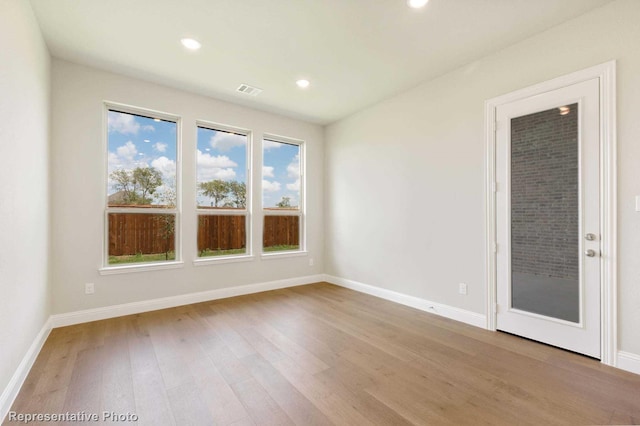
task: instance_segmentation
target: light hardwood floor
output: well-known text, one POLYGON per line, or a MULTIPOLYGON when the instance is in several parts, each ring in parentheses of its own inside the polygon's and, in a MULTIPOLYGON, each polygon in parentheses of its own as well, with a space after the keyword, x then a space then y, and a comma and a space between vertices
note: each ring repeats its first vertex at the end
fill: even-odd
POLYGON ((330 424, 349 425, 460 424, 523 425, 638 424, 640 420, 640 376, 601 365, 598 361, 505 334, 490 332, 325 283, 310 285, 215 301, 56 329, 51 333, 12 409, 19 413, 101 412, 136 413, 139 425, 305 425, 330 424))

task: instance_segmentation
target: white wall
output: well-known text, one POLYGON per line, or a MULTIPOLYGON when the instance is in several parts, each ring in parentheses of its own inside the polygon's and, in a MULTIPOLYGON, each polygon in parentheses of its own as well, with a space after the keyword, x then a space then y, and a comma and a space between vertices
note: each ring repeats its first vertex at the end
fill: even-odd
POLYGON ((484 160, 484 101, 521 88, 614 59, 618 61, 618 107, 619 185, 619 346, 623 350, 640 355, 640 334, 636 331, 640 320, 640 261, 640 213, 634 212, 634 196, 640 193, 640 56, 638 48, 640 37, 640 0, 619 0, 492 55, 435 79, 332 125, 326 131, 325 187, 326 191, 326 273, 481 313, 485 311, 484 160), (458 282, 469 283, 469 296, 458 295, 458 282))
MULTIPOLYGON (((54 186, 52 204, 52 273, 54 297, 53 313, 62 313, 216 289, 318 274, 323 271, 323 131, 322 127, 118 75, 55 59, 52 68, 52 181, 54 186), (196 120, 206 120, 252 130, 255 150, 254 161, 260 163, 262 133, 269 133, 304 140, 306 144, 308 256, 261 260, 258 249, 261 245, 260 192, 254 191, 253 204, 257 206, 254 223, 254 251, 258 253, 254 261, 194 267, 192 261, 196 255, 195 172, 196 120), (103 138, 103 104, 104 100, 175 114, 182 117, 183 122, 183 213, 182 217, 184 260, 184 268, 103 276, 98 273, 102 258, 105 176, 105 150, 103 138), (95 283, 96 294, 84 295, 84 285, 87 281, 95 283), (314 258, 314 266, 309 266, 309 258, 314 258)), ((255 189, 262 178, 256 173, 253 178, 255 189)))
POLYGON ((0 235, 0 390, 5 389, 16 369, 50 314, 49 269, 49 132, 50 58, 29 3, 22 0, 0 0, 0 235))

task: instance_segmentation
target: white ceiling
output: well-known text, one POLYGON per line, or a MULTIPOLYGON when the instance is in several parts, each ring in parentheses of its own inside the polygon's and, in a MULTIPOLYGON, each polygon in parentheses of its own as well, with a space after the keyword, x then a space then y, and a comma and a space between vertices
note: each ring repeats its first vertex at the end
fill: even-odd
POLYGON ((345 117, 369 105, 498 50, 611 1, 607 0, 431 0, 424 9, 414 10, 407 7, 404 0, 30 0, 47 43, 53 56, 214 97, 323 124, 345 117), (178 41, 184 37, 194 37, 204 45, 198 52, 187 52, 178 41), (254 98, 234 91, 243 82, 265 90, 254 98), (308 78, 312 85, 306 90, 298 89, 294 82, 300 78, 308 78))

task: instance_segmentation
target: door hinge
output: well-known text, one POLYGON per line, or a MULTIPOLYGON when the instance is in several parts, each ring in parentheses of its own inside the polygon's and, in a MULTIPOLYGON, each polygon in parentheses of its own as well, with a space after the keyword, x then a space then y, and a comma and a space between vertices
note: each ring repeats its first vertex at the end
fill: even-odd
POLYGON ((498 245, 497 243, 493 243, 492 247, 493 253, 497 253, 498 249, 498 245))
POLYGON ((499 306, 498 304, 494 304, 494 314, 498 314, 499 312, 499 306))

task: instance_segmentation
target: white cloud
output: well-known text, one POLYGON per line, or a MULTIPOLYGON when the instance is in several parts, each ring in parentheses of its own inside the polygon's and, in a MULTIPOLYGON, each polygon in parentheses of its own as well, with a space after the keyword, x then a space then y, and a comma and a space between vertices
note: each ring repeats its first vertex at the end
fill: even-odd
POLYGON ((108 154, 108 165, 110 173, 117 169, 131 169, 139 166, 143 166, 138 156, 138 152, 136 147, 130 140, 126 143, 116 148, 115 152, 110 151, 108 154))
POLYGON ((295 182, 286 184, 287 190, 295 191, 299 191, 300 187, 300 167, 299 154, 296 154, 293 160, 287 167, 287 173, 289 178, 296 178, 295 182))
POLYGON ((219 131, 215 133, 215 135, 211 137, 210 144, 211 147, 221 152, 226 152, 233 148, 237 146, 246 146, 247 142, 247 138, 245 135, 241 135, 219 131))
POLYGON ((197 182, 203 182, 210 181, 215 179, 230 180, 236 177, 236 172, 232 169, 239 165, 233 161, 228 157, 223 155, 213 156, 208 153, 202 153, 199 149, 197 152, 197 182))
POLYGON ((272 182, 265 179, 263 179, 262 183, 263 189, 264 191, 269 192, 276 192, 280 190, 281 186, 280 182, 274 181, 272 182))
POLYGON ((300 189, 300 178, 298 178, 294 183, 290 183, 286 185, 287 189, 293 191, 299 191, 300 189))
POLYGON ((162 174, 164 182, 168 182, 174 178, 176 173, 176 165, 175 161, 168 158, 164 156, 155 159, 151 162, 151 166, 158 170, 162 174))
POLYGON ((137 134, 140 128, 140 124, 135 120, 135 116, 129 114, 111 111, 110 111, 108 115, 108 129, 110 132, 113 131, 124 134, 137 134))
POLYGON ((142 128, 143 131, 149 132, 153 132, 155 131, 155 127, 151 125, 144 125, 142 128))
POLYGON ((264 150, 276 149, 281 147, 283 144, 281 143, 268 140, 265 139, 263 142, 263 146, 264 150))
POLYGON ((262 176, 265 177, 274 177, 274 167, 270 166, 263 166, 262 171, 262 176))
MULTIPOLYGON (((120 169, 131 170, 137 167, 148 167, 148 163, 140 158, 139 154, 135 145, 133 142, 129 141, 122 145, 116 148, 115 152, 111 151, 108 154, 108 168, 109 174, 116 170, 120 169)), ((114 191, 112 187, 113 183, 109 177, 110 191, 114 191)))
POLYGON ((233 180, 236 176, 236 171, 230 168, 224 169, 218 169, 210 171, 211 174, 208 176, 204 173, 198 173, 199 181, 208 181, 216 179, 227 181, 233 180))
POLYGON ((158 142, 153 145, 153 146, 156 151, 165 153, 168 145, 166 143, 158 142))
POLYGON ((199 149, 197 152, 197 163, 198 167, 215 167, 219 168, 232 167, 236 167, 239 165, 233 161, 227 156, 221 155, 213 156, 208 153, 202 153, 199 149))
POLYGON ((300 176, 300 167, 299 154, 296 154, 296 155, 293 160, 287 167, 288 176, 292 178, 299 178, 300 176))
POLYGON ((132 141, 128 141, 123 145, 117 148, 116 151, 117 156, 125 160, 132 161, 135 157, 138 152, 136 146, 132 141))

